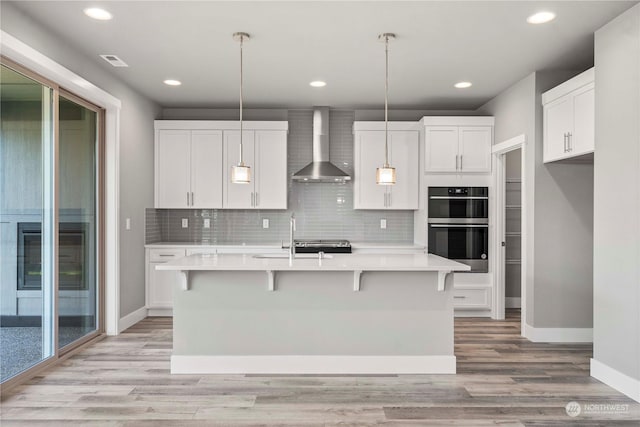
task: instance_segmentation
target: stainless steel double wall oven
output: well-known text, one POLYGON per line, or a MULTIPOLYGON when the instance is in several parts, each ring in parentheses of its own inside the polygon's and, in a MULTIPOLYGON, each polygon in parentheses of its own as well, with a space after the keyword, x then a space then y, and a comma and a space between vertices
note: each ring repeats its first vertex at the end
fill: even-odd
POLYGON ((489 200, 487 187, 428 187, 428 252, 469 265, 472 272, 488 272, 489 200))

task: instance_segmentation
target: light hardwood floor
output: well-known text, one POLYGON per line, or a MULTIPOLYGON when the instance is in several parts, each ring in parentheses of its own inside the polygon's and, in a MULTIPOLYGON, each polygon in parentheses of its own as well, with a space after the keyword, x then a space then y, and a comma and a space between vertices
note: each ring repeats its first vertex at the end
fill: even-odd
POLYGON ((291 426, 396 425, 401 426, 446 425, 479 426, 495 425, 508 426, 576 425, 583 426, 640 426, 640 405, 589 376, 589 361, 592 351, 591 345, 534 344, 519 336, 519 312, 511 311, 505 321, 469 318, 456 319, 454 335, 459 375, 343 376, 171 375, 169 369, 172 335, 172 320, 168 318, 148 318, 116 337, 108 337, 16 389, 1 402, 1 426, 77 425, 88 426, 249 426, 268 425, 291 426), (566 415, 565 406, 572 401, 580 403, 584 409, 595 409, 592 404, 619 404, 618 413, 583 413, 574 418, 566 415))

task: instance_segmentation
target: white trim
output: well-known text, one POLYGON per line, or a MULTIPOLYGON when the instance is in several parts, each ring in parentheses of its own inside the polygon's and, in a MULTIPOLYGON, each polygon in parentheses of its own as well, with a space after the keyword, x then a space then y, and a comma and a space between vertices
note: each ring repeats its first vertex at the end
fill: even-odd
POLYGON ((120 137, 119 128, 121 101, 100 88, 7 33, 0 29, 0 49, 3 55, 51 81, 63 87, 67 90, 106 110, 105 121, 105 234, 105 326, 106 334, 113 335, 118 334, 119 304, 119 241, 118 225, 119 207, 119 144, 120 137))
POLYGON ((533 342, 567 343, 588 343, 593 342, 593 328, 537 328, 525 323, 523 336, 533 342))
POLYGON ((519 297, 505 297, 505 308, 521 308, 521 298, 519 297))
POLYGON ((454 308, 454 317, 464 318, 477 317, 492 318, 492 314, 490 309, 482 310, 472 310, 461 308, 454 308))
POLYGON ((173 309, 171 308, 148 308, 148 311, 147 316, 150 317, 172 317, 173 315, 173 309))
MULTIPOLYGON (((353 131, 385 131, 385 121, 355 121, 353 125, 353 131)), ((388 124, 388 129, 391 131, 419 131, 418 122, 412 121, 389 121, 388 124)))
POLYGON ((515 150, 522 147, 526 142, 526 138, 524 134, 522 134, 492 146, 492 153, 496 155, 505 154, 508 152, 515 150))
POLYGON ((314 356, 194 356, 172 355, 171 360, 171 374, 178 374, 456 374, 456 356, 450 356, 314 356))
POLYGON ((143 307, 119 319, 118 330, 118 334, 146 318, 148 313, 146 307, 143 307))
MULTIPOLYGON (((240 130, 240 121, 215 120, 154 120, 154 130, 240 130)), ((288 121, 243 121, 243 130, 281 130, 288 131, 288 121)))
POLYGON ((598 380, 638 402, 640 402, 640 380, 631 377, 599 361, 592 358, 590 361, 590 375, 598 380))
POLYGON ((424 116, 419 123, 423 126, 494 126, 495 122, 495 117, 491 116, 424 116))

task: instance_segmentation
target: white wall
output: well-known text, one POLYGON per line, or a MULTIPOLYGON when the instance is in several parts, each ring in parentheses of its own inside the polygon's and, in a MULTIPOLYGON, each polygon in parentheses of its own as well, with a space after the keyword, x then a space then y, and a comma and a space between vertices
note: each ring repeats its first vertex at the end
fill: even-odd
POLYGON ((46 23, 36 22, 17 9, 11 3, 3 2, 0 24, 3 30, 104 90, 120 100, 122 104, 120 120, 120 189, 121 225, 124 226, 124 218, 129 217, 132 221, 132 229, 128 231, 121 231, 120 239, 120 313, 122 317, 144 306, 144 208, 153 204, 153 120, 159 117, 161 110, 158 106, 129 87, 114 76, 114 71, 96 55, 92 56, 85 53, 74 46, 73 40, 63 40, 56 34, 47 29, 46 23))
MULTIPOLYGON (((635 6, 596 32, 595 47, 596 121, 594 253, 594 360, 611 369, 610 374, 617 372, 627 377, 631 389, 623 390, 624 377, 618 378, 617 388, 640 401, 640 6, 635 6)), ((594 375, 600 379, 616 387, 615 375, 609 376, 594 375)))

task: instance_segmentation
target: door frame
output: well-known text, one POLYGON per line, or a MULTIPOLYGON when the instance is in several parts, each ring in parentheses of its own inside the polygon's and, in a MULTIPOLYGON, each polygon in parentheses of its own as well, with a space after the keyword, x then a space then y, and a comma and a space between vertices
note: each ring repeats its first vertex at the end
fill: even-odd
POLYGON ((494 179, 495 191, 494 204, 496 222, 493 241, 495 257, 495 287, 492 318, 501 320, 505 319, 505 252, 502 242, 506 240, 505 231, 506 217, 505 213, 506 205, 505 195, 506 191, 505 179, 506 171, 506 154, 521 148, 521 260, 521 335, 524 330, 526 315, 526 238, 526 194, 527 190, 525 156, 526 135, 522 134, 492 146, 492 154, 495 167, 494 179))

